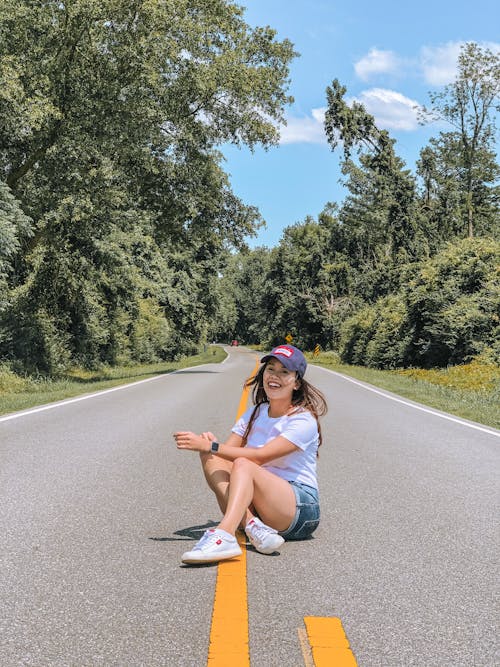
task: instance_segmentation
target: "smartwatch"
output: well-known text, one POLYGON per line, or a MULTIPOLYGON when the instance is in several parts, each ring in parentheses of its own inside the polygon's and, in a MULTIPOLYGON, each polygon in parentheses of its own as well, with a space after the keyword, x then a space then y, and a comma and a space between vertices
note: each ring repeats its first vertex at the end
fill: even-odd
POLYGON ((213 441, 212 440, 210 449, 211 453, 217 453, 219 449, 219 444, 217 441, 213 441))

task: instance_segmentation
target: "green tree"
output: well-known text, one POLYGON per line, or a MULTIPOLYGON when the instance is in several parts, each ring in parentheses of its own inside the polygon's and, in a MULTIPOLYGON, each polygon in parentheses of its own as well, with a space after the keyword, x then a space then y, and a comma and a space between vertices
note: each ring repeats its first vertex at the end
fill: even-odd
POLYGON ((396 368, 404 365, 407 359, 407 349, 411 339, 408 327, 406 304, 400 294, 392 294, 377 300, 376 304, 363 306, 354 314, 344 320, 341 327, 339 345, 339 352, 342 360, 346 363, 356 364, 379 368, 396 368))
POLYGON ((456 163, 457 155, 449 146, 431 139, 430 145, 423 148, 420 153, 420 158, 417 162, 417 174, 422 183, 421 200, 421 214, 426 220, 427 237, 430 253, 434 254, 448 241, 456 237, 460 239, 463 235, 463 223, 461 215, 461 196, 454 166, 450 163, 456 163))
POLYGON ((453 243, 449 243, 434 257, 423 262, 414 275, 403 288, 408 314, 408 327, 411 337, 406 363, 410 365, 432 367, 466 362, 486 348, 497 344, 500 332, 500 244, 489 238, 466 239, 453 243))
POLYGON ((350 267, 341 245, 342 233, 335 207, 327 205, 316 221, 308 216, 305 221, 286 228, 278 247, 274 249, 268 277, 264 304, 269 335, 266 342, 273 345, 282 342, 287 332, 291 332, 296 343, 310 350, 318 343, 325 348, 331 347, 338 334, 339 320, 353 308, 350 290, 352 276, 350 267))
POLYGON ((469 362, 472 358, 488 349, 497 350, 500 331, 500 244, 488 238, 462 240, 447 244, 434 257, 406 266, 406 279, 393 294, 379 299, 374 303, 360 308, 342 323, 339 350, 344 362, 383 368, 393 368, 401 366, 436 367, 469 362))
MULTIPOLYGON (((288 40, 278 41, 270 28, 251 28, 245 23, 242 8, 226 0, 98 0, 54 0, 41 3, 0 1, 0 171, 25 213, 33 219, 33 232, 13 277, 17 289, 8 323, 17 345, 0 351, 4 356, 17 355, 30 367, 36 366, 45 335, 55 342, 50 349, 64 348, 64 358, 84 363, 115 362, 121 353, 142 358, 153 348, 160 354, 176 355, 197 346, 208 333, 208 318, 217 310, 210 289, 229 247, 240 247, 261 222, 257 209, 243 204, 232 192, 216 145, 226 142, 270 145, 278 140, 277 128, 287 101, 288 65, 295 52, 288 40), (42 322, 36 329, 41 345, 22 343, 23 336, 30 340, 31 323, 42 322), (166 326, 157 326, 160 316, 165 316, 166 326), (145 329, 152 327, 151 341, 145 329)), ((54 367, 52 357, 38 365, 46 369, 54 367)))
MULTIPOLYGON (((430 108, 422 107, 421 122, 443 121, 452 126, 452 131, 441 132, 438 138, 431 141, 436 167, 432 177, 440 191, 450 185, 459 195, 459 213, 463 229, 470 238, 477 231, 488 234, 498 228, 498 203, 499 189, 496 185, 500 172, 495 156, 495 117, 500 109, 500 54, 472 42, 464 45, 459 56, 457 79, 438 92, 430 93, 430 108)), ((444 194, 447 201, 457 197, 448 191, 444 194)))
POLYGON ((23 212, 19 203, 14 197, 6 184, 0 180, 0 349, 11 342, 11 335, 2 324, 5 314, 11 307, 13 296, 13 279, 22 248, 31 233, 32 221, 23 212))
POLYGON ((378 129, 373 118, 360 103, 354 102, 350 105, 343 99, 347 89, 335 79, 327 90, 328 107, 325 116, 325 127, 329 142, 334 151, 341 141, 343 150, 342 171, 347 178, 346 183, 349 193, 340 210, 339 216, 344 232, 346 251, 349 256, 351 265, 359 270, 361 296, 372 299, 393 288, 395 284, 389 279, 392 267, 416 258, 425 250, 425 230, 421 229, 421 219, 418 211, 415 179, 394 150, 394 142, 386 131, 378 129), (359 159, 352 158, 354 151, 359 159))
POLYGON ((32 223, 31 219, 24 214, 18 201, 16 201, 9 188, 4 182, 0 181, 0 297, 7 288, 9 283, 9 279, 14 272, 14 268, 23 243, 30 236, 32 223))
POLYGON ((220 304, 220 309, 213 328, 213 336, 218 339, 227 341, 235 339, 248 344, 257 344, 267 339, 269 325, 266 304, 267 292, 269 288, 269 273, 273 252, 265 247, 259 247, 251 250, 245 250, 230 256, 226 265, 222 270, 219 282, 220 304))

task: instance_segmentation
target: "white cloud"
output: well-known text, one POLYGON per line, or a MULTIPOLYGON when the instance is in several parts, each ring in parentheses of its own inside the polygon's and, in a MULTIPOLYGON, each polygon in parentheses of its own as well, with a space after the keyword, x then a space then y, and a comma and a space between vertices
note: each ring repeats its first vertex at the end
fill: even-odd
MULTIPOLYGON (((420 106, 417 101, 411 99, 395 91, 381 88, 374 88, 364 91, 358 96, 346 101, 350 104, 354 99, 363 105, 368 112, 374 116, 377 126, 383 129, 405 131, 411 131, 416 129, 418 125, 416 107, 420 106)), ((325 107, 312 109, 310 115, 302 117, 288 117, 287 125, 280 128, 281 133, 280 144, 287 144, 310 143, 316 144, 327 143, 324 125, 325 107)))
MULTIPOLYGON (((449 42, 443 45, 422 47, 418 59, 404 59, 391 51, 372 48, 367 55, 354 64, 357 77, 366 81, 376 75, 389 73, 394 74, 411 70, 423 73, 426 83, 437 86, 452 82, 456 77, 458 57, 464 42, 449 42)), ((392 131, 415 131, 418 127, 418 110, 422 107, 417 101, 393 90, 377 87, 373 87, 362 92, 347 102, 357 100, 373 116, 378 127, 392 131)), ((312 109, 309 115, 300 117, 290 115, 287 119, 287 125, 280 128, 280 144, 310 143, 315 144, 327 143, 324 125, 325 107, 312 109)), ((482 43, 479 45, 495 52, 500 51, 500 43, 482 43)))
POLYGON ((416 107, 420 106, 417 101, 411 99, 395 91, 381 88, 373 88, 364 91, 354 99, 363 105, 367 112, 374 116, 376 125, 381 129, 405 131, 411 131, 416 129, 418 124, 416 107))
POLYGON ((326 137, 324 127, 324 115, 327 108, 316 108, 311 111, 311 116, 299 117, 287 117, 287 125, 280 128, 281 135, 280 140, 280 144, 306 143, 326 143, 326 137))
MULTIPOLYGON (((458 59, 461 49, 466 42, 461 41, 457 42, 449 42, 443 45, 434 47, 430 46, 423 46, 420 52, 420 66, 426 83, 436 86, 446 85, 453 82, 457 76, 458 59)), ((495 53, 500 52, 500 44, 493 42, 481 42, 479 46, 490 50, 495 53)))
POLYGON ((379 50, 373 47, 367 55, 354 64, 354 68, 357 76, 364 81, 369 81, 373 75, 386 74, 394 74, 398 72, 401 66, 401 61, 394 52, 387 50, 379 50))
POLYGON ((436 86, 445 85, 450 83, 456 79, 458 57, 464 42, 448 42, 447 44, 435 47, 422 47, 420 54, 420 66, 422 70, 425 81, 430 84, 436 86))
MULTIPOLYGON (((375 80, 377 76, 386 74, 411 76, 416 73, 423 77, 424 82, 432 86, 442 86, 453 82, 457 74, 458 58, 465 41, 452 41, 436 46, 423 46, 416 58, 405 58, 392 51, 373 48, 367 54, 353 65, 358 78, 366 82, 375 80)), ((500 52, 500 44, 496 42, 480 42, 479 46, 489 49, 495 53, 500 52)))

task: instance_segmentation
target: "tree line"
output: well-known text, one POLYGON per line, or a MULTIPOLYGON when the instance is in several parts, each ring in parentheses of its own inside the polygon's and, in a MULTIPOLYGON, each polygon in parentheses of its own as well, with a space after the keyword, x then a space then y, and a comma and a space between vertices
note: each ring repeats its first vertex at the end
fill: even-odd
POLYGON ((421 150, 415 173, 410 172, 395 152, 395 141, 376 125, 374 118, 358 103, 345 103, 346 88, 336 79, 327 90, 326 133, 332 150, 342 150, 341 165, 348 194, 342 205, 328 203, 317 220, 309 218, 286 229, 276 249, 260 248, 234 256, 224 277, 226 293, 232 295, 219 335, 269 345, 281 342, 289 332, 298 344, 311 351, 316 345, 337 351, 344 362, 381 368, 442 366, 466 362, 480 354, 500 364, 500 317, 499 168, 495 152, 495 120, 499 110, 500 56, 471 42, 461 49, 456 80, 430 97, 430 106, 419 110, 421 122, 437 120, 443 129, 421 150))
POLYGON ((19 372, 57 374, 74 364, 86 367, 174 359, 213 339, 272 344, 292 332, 298 344, 339 350, 346 361, 380 366, 453 364, 495 346, 498 339, 498 167, 494 151, 499 73, 498 56, 471 43, 462 50, 457 81, 433 97, 422 118, 439 117, 451 124, 423 149, 415 176, 403 165, 388 134, 378 129, 361 105, 345 103, 345 88, 336 80, 327 90, 326 132, 332 149, 340 149, 348 196, 341 205, 327 204, 319 217, 287 228, 277 248, 248 250, 244 241, 263 223, 258 209, 241 201, 231 190, 218 147, 227 142, 251 147, 275 145, 289 95, 289 63, 297 55, 288 39, 278 40, 270 27, 251 28, 244 20, 244 9, 226 0, 47 0, 38 4, 23 0, 0 0, 0 360, 19 372))
POLYGON ((25 0, 0 0, 0 358, 22 371, 54 374, 72 364, 87 366, 172 358, 195 351, 206 338, 218 308, 216 283, 230 252, 239 249, 262 222, 257 209, 242 202, 232 191, 217 147, 226 142, 248 146, 276 144, 279 136, 276 129, 291 98, 287 95, 289 63, 295 55, 291 42, 277 39, 273 29, 247 26, 242 8, 226 0, 51 0, 35 3, 25 0))

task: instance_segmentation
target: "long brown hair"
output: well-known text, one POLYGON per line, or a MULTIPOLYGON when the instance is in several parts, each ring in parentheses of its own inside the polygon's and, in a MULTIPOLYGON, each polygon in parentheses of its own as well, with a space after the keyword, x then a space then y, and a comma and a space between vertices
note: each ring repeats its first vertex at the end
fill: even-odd
MULTIPOLYGON (((299 407, 309 411, 315 418, 318 426, 319 440, 319 445, 322 445, 322 433, 319 418, 327 413, 327 404, 324 395, 315 387, 303 378, 297 373, 298 388, 293 390, 292 397, 292 406, 299 407)), ((255 407, 252 413, 243 435, 243 446, 245 446, 250 432, 256 417, 260 405, 270 402, 264 389, 263 376, 267 364, 263 364, 255 376, 248 379, 245 383, 244 387, 252 387, 252 397, 255 407)))

